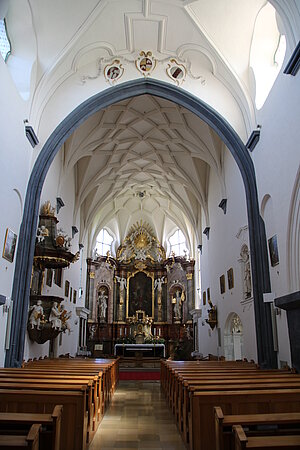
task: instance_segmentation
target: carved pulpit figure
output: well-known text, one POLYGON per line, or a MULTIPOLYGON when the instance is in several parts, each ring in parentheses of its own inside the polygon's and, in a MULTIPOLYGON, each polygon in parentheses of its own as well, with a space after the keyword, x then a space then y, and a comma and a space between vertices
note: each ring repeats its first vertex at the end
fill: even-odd
POLYGON ((58 307, 57 304, 57 302, 53 302, 53 307, 52 305, 51 311, 49 317, 49 321, 51 325, 51 327, 55 329, 56 330, 61 330, 62 323, 60 318, 61 312, 58 307))
POLYGON ((40 300, 38 300, 36 305, 33 305, 31 309, 31 312, 29 318, 29 324, 31 325, 31 329, 34 329, 34 326, 37 326, 37 330, 40 330, 40 324, 43 317, 44 311, 43 312, 42 301, 40 300))

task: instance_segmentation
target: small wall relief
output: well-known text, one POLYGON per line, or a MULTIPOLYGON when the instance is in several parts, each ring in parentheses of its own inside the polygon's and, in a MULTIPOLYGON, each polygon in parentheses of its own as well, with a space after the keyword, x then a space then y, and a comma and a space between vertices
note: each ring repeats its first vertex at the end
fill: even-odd
POLYGON ((122 76, 124 72, 124 69, 120 61, 121 60, 115 59, 112 63, 107 65, 104 69, 104 76, 107 82, 108 82, 112 85, 114 85, 122 76))
POLYGON ((166 71, 168 76, 179 86, 185 80, 186 74, 186 69, 184 65, 183 64, 179 64, 173 57, 169 62, 166 71))
POLYGON ((150 75, 154 69, 156 65, 156 60, 152 53, 153 52, 148 51, 148 52, 141 51, 139 55, 139 56, 135 62, 137 68, 145 77, 150 75))

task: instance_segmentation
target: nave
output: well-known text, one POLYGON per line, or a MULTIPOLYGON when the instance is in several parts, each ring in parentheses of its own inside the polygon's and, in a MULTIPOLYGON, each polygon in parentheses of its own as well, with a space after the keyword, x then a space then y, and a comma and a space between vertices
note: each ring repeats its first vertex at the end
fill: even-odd
POLYGON ((112 399, 111 404, 105 415, 91 444, 89 450, 124 449, 128 450, 133 449, 155 449, 184 450, 185 447, 177 428, 172 414, 161 391, 160 382, 156 381, 120 381, 117 389, 112 399))

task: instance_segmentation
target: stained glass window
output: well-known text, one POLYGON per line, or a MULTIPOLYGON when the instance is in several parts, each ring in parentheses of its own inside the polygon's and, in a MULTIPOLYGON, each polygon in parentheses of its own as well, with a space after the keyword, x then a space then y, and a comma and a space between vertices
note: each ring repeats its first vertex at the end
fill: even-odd
POLYGON ((0 51, 3 58, 6 61, 11 52, 11 47, 9 39, 8 40, 6 25, 5 19, 0 19, 0 51))

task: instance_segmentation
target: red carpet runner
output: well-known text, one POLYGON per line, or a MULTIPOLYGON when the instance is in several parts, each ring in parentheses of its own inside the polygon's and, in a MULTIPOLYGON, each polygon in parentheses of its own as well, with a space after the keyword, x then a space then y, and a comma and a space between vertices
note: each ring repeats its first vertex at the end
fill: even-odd
POLYGON ((148 371, 120 371, 119 376, 120 380, 160 380, 160 372, 156 371, 152 371, 146 372, 148 371))

